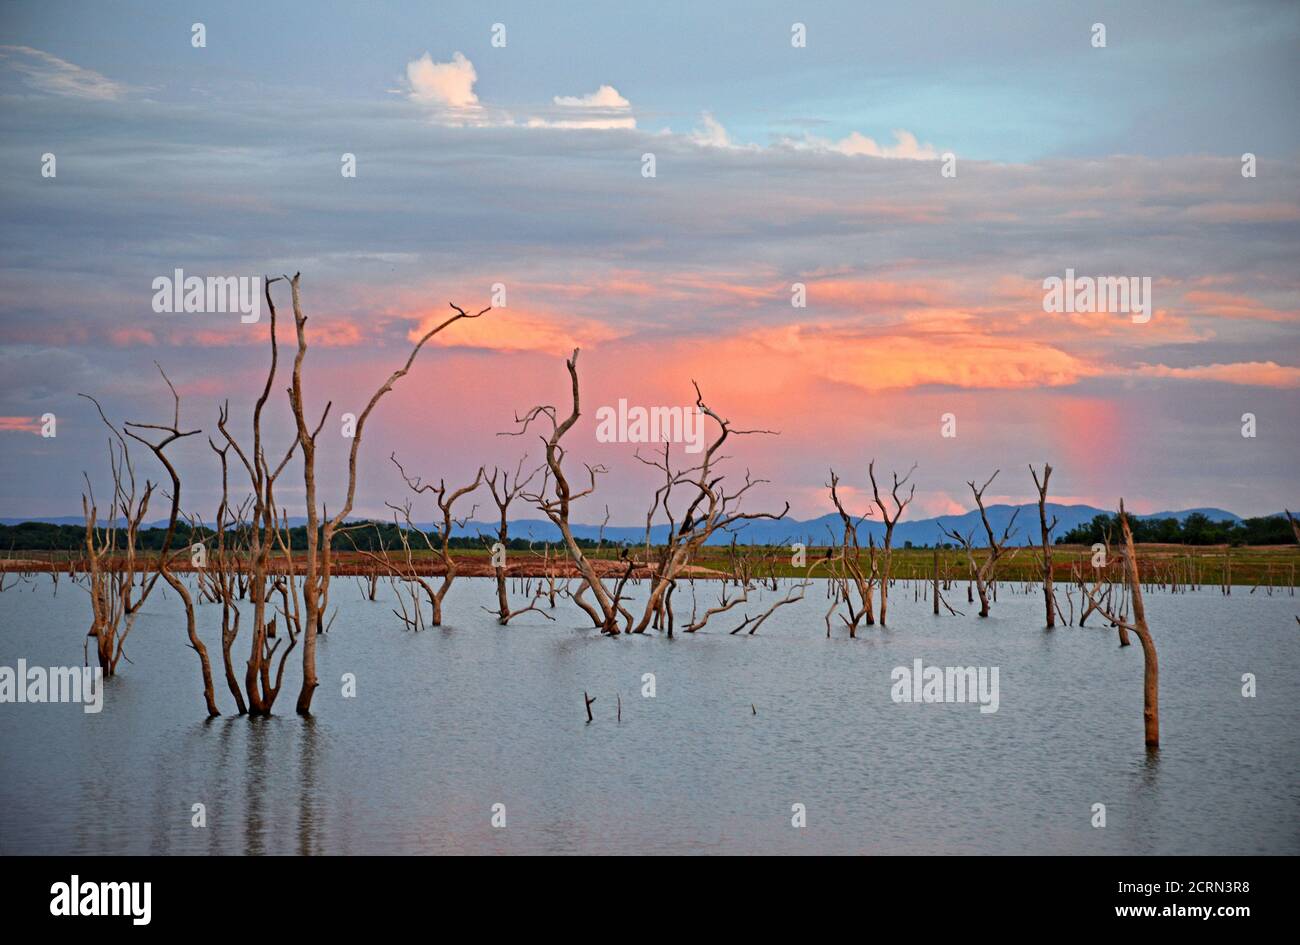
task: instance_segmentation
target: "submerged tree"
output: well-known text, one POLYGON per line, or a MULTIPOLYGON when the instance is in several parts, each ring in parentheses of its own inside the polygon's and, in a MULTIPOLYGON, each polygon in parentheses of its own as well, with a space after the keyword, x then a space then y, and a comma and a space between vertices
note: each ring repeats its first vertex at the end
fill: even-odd
POLYGON ((828 485, 832 502, 841 521, 842 537, 838 549, 832 536, 826 559, 832 586, 832 606, 827 615, 827 636, 830 634, 830 618, 838 608, 838 602, 842 600, 847 606, 849 616, 839 615, 849 633, 850 638, 855 638, 859 624, 874 625, 873 596, 878 569, 877 554, 873 536, 869 534, 868 556, 864 564, 858 533, 859 527, 871 513, 871 509, 855 520, 845 508, 838 492, 839 478, 832 468, 828 485))
POLYGON ((977 562, 974 552, 973 530, 963 535, 940 524, 941 531, 965 550, 974 579, 981 605, 979 616, 985 619, 989 614, 990 587, 996 579, 996 565, 1006 552, 1006 546, 1019 511, 1018 507, 1013 513, 999 539, 990 523, 983 501, 983 494, 1000 470, 995 470, 982 487, 976 488, 974 481, 967 481, 975 499, 987 540, 988 551, 982 562, 977 562))
POLYGON ((577 365, 579 349, 565 363, 571 380, 571 410, 562 421, 555 406, 535 405, 522 416, 515 415, 520 428, 510 435, 524 435, 534 422, 549 421, 550 434, 542 437, 546 466, 541 487, 535 491, 521 493, 525 500, 535 505, 559 530, 583 585, 572 598, 604 634, 618 635, 621 616, 626 630, 632 626, 632 616, 619 602, 620 585, 612 592, 606 587, 595 566, 576 541, 571 526, 572 503, 594 494, 598 475, 607 472, 604 466, 586 464, 587 486, 575 492, 563 467, 566 451, 561 441, 580 417, 580 398, 577 365), (591 591, 594 602, 586 601, 585 593, 591 591))
POLYGON ((696 465, 681 469, 674 469, 668 443, 664 444, 661 457, 647 458, 637 454, 637 460, 662 472, 663 480, 656 490, 646 518, 646 552, 650 557, 652 528, 657 515, 662 514, 667 524, 666 540, 655 549, 650 578, 650 591, 641 617, 632 630, 643 633, 653 620, 656 626, 672 626, 671 592, 697 552, 717 533, 733 532, 747 522, 760 519, 781 520, 789 510, 788 502, 780 513, 741 511, 741 504, 751 489, 766 481, 752 478, 747 470, 739 486, 729 491, 718 467, 724 458, 720 450, 731 435, 773 434, 767 430, 737 430, 705 404, 697 383, 695 409, 718 425, 717 433, 696 465), (679 506, 674 506, 675 493, 686 493, 679 506))
MULTIPOLYGON (((508 471, 494 467, 492 474, 484 478, 500 515, 496 537, 498 548, 491 550, 498 608, 495 612, 499 625, 506 626, 513 617, 535 610, 548 619, 555 619, 540 609, 539 602, 546 593, 540 580, 536 592, 527 607, 511 610, 507 588, 507 566, 505 558, 509 544, 509 509, 514 500, 520 496, 541 469, 535 469, 525 477, 522 470, 526 456, 521 458, 512 477, 508 471)), ((554 573, 549 575, 550 587, 550 598, 554 607, 554 573)), ((549 547, 545 556, 549 564, 549 547)))
POLYGON ((1038 505, 1041 535, 1041 559, 1042 587, 1044 596, 1046 627, 1050 629, 1054 628, 1057 605, 1054 597, 1051 534, 1058 522, 1055 515, 1048 524, 1046 513, 1046 499, 1050 477, 1053 470, 1050 464, 1044 463, 1041 482, 1032 465, 1029 466, 1038 494, 1038 505))
POLYGON ((574 538, 571 521, 573 503, 594 494, 597 477, 607 471, 603 466, 586 464, 587 485, 575 492, 562 465, 567 454, 561 441, 582 414, 577 370, 578 348, 566 362, 571 382, 571 410, 562 421, 555 406, 540 405, 515 418, 520 428, 511 435, 523 435, 534 422, 549 421, 550 435, 543 437, 546 461, 541 489, 522 495, 544 513, 559 530, 583 584, 572 599, 603 633, 644 632, 651 624, 671 626, 670 593, 695 554, 715 533, 732 529, 743 522, 760 518, 781 519, 788 510, 788 503, 781 513, 742 512, 741 501, 759 482, 746 473, 743 482, 730 492, 716 466, 723 458, 719 450, 730 436, 772 431, 738 430, 706 405, 697 384, 695 408, 719 427, 698 464, 682 469, 674 468, 666 445, 661 459, 636 456, 640 461, 661 471, 663 476, 647 515, 646 547, 649 554, 651 532, 656 515, 663 515, 669 524, 664 544, 657 549, 655 562, 647 562, 652 586, 639 620, 622 604, 624 592, 638 564, 632 555, 624 553, 610 587, 574 538), (682 506, 673 507, 674 491, 686 493, 682 506), (594 601, 585 600, 588 590, 594 601))
MULTIPOLYGON (((463 527, 474 514, 474 508, 463 518, 456 518, 454 514, 455 502, 476 490, 482 481, 485 470, 480 466, 472 483, 463 487, 449 491, 444 478, 436 485, 424 482, 418 477, 409 476, 393 454, 390 458, 397 467, 408 488, 417 495, 428 493, 432 495, 441 514, 440 520, 435 526, 439 539, 438 548, 434 548, 425 532, 420 532, 430 550, 436 551, 443 565, 442 581, 436 591, 431 589, 429 596, 432 613, 432 626, 442 625, 442 610, 443 602, 458 573, 458 565, 449 550, 453 527, 463 527)), ((409 505, 406 511, 408 526, 410 522, 409 505)))
POLYGON ((899 498, 899 489, 907 484, 916 468, 915 463, 901 481, 895 471, 892 475, 893 482, 891 492, 894 509, 892 513, 881 497, 874 473, 874 459, 868 466, 875 504, 879 508, 885 528, 883 539, 882 564, 880 579, 880 623, 882 627, 886 625, 887 619, 888 596, 891 568, 892 546, 894 530, 906 507, 914 499, 915 487, 913 483, 905 499, 899 498))
POLYGON ((96 405, 102 420, 112 433, 109 448, 112 488, 104 524, 100 525, 100 511, 89 476, 85 476, 86 490, 81 497, 85 522, 86 584, 92 606, 92 623, 86 638, 95 640, 97 660, 105 678, 115 675, 119 662, 125 655, 125 645, 143 604, 152 591, 158 574, 141 581, 138 590, 135 583, 140 525, 147 511, 155 486, 147 480, 142 493, 138 493, 134 467, 129 448, 120 432, 105 416, 97 401, 83 394, 96 405))
POLYGON ((175 529, 181 506, 181 481, 175 466, 166 454, 166 448, 179 439, 198 434, 198 430, 180 431, 180 398, 171 382, 159 366, 159 369, 173 396, 174 413, 171 425, 134 423, 129 421, 125 425, 126 434, 147 446, 167 472, 171 482, 171 506, 169 515, 168 538, 157 559, 157 572, 178 595, 185 611, 187 635, 191 646, 199 657, 206 707, 210 718, 218 717, 220 713, 216 705, 210 661, 206 647, 197 632, 194 600, 185 583, 174 572, 171 559, 170 538, 175 529), (162 435, 156 440, 147 439, 143 431, 155 431, 162 435))
POLYGON ((172 396, 174 409, 171 425, 125 422, 120 430, 108 419, 98 401, 86 394, 80 395, 94 403, 101 419, 112 434, 109 451, 114 488, 107 522, 102 530, 97 525, 98 510, 87 478, 87 494, 82 498, 86 519, 86 546, 88 557, 88 586, 92 603, 93 623, 88 637, 95 638, 100 666, 106 676, 114 675, 119 661, 126 657, 125 642, 141 610, 160 577, 177 593, 184 607, 189 644, 199 657, 208 717, 218 717, 208 652, 197 632, 194 599, 184 581, 177 576, 172 560, 174 539, 181 512, 181 481, 175 466, 166 451, 174 442, 201 432, 180 430, 180 398, 165 371, 157 367, 172 396), (168 522, 157 557, 148 577, 142 573, 138 590, 135 586, 136 569, 146 570, 143 562, 137 564, 139 528, 157 486, 148 480, 137 499, 135 473, 127 437, 145 445, 167 472, 171 485, 168 522), (161 435, 149 439, 150 430, 161 435))
POLYGON ((219 408, 217 426, 227 446, 210 445, 222 462, 223 496, 218 512, 219 552, 216 564, 222 571, 217 585, 222 589, 223 623, 222 651, 228 686, 233 691, 238 711, 254 717, 269 716, 281 690, 287 662, 300 637, 302 612, 299 582, 295 578, 287 515, 276 503, 276 484, 297 450, 298 440, 294 437, 273 467, 269 461, 263 433, 263 417, 278 370, 277 315, 270 287, 278 279, 264 279, 264 293, 269 313, 268 330, 270 357, 266 380, 251 413, 251 446, 246 450, 231 431, 228 401, 219 408), (240 693, 231 654, 239 632, 239 613, 236 605, 238 576, 228 572, 239 567, 237 558, 226 554, 228 493, 226 452, 232 449, 246 472, 251 490, 247 528, 235 533, 246 556, 244 586, 253 607, 248 656, 243 673, 244 694, 240 693), (280 597, 279 620, 285 627, 285 637, 277 633, 276 593, 280 597), (283 563, 277 568, 273 557, 278 549, 283 563))
POLYGON ((1144 657, 1144 723, 1145 743, 1150 748, 1159 747, 1159 708, 1158 701, 1159 673, 1157 653, 1146 620, 1138 564, 1128 517, 1121 497, 1118 517, 1125 544, 1124 568, 1132 609, 1132 622, 1125 621, 1123 614, 1117 614, 1099 600, 1095 593, 1090 595, 1094 606, 1105 618, 1123 630, 1131 630, 1139 637, 1144 657))
POLYGON ((423 346, 435 335, 458 320, 480 317, 490 309, 486 307, 473 316, 451 303, 455 314, 426 332, 415 345, 407 359, 375 392, 357 418, 349 452, 347 489, 344 502, 334 515, 323 520, 317 497, 316 470, 316 441, 332 405, 328 402, 315 428, 309 427, 304 399, 302 368, 308 348, 306 327, 307 317, 302 310, 300 294, 300 273, 289 279, 297 338, 297 350, 293 364, 290 403, 297 429, 298 443, 302 451, 307 521, 307 557, 302 591, 305 607, 303 677, 296 708, 299 714, 309 714, 313 695, 318 683, 316 668, 316 643, 328 607, 332 560, 331 551, 334 534, 352 511, 357 486, 357 460, 366 421, 379 402, 410 369, 423 346))

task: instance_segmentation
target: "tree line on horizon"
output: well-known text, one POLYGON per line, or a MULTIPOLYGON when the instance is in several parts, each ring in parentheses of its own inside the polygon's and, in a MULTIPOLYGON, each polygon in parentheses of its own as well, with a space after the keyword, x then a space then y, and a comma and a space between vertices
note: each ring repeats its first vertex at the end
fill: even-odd
MULTIPOLYGON (((1293 541, 1292 529, 1286 518, 1280 515, 1254 517, 1235 522, 1228 520, 1216 521, 1199 512, 1192 512, 1180 520, 1173 517, 1154 519, 1131 518, 1130 523, 1135 543, 1157 543, 1196 546, 1219 545, 1240 546, 1263 545, 1286 545, 1293 541)), ((1056 539, 1057 544, 1091 545, 1105 540, 1106 536, 1118 533, 1118 516, 1100 513, 1089 522, 1075 527, 1056 539)))
MULTIPOLYGON (((1197 511, 1180 520, 1173 517, 1157 519, 1131 518, 1134 543, 1160 544, 1251 546, 1286 545, 1292 542, 1291 526, 1281 515, 1253 517, 1236 522, 1228 520, 1216 521, 1197 511)), ((76 551, 85 548, 85 526, 39 522, 26 522, 15 525, 0 525, 0 549, 28 551, 76 551)), ((400 545, 402 537, 441 541, 440 531, 434 529, 406 528, 393 523, 360 519, 348 525, 364 524, 368 527, 332 536, 331 546, 334 551, 362 550, 372 552, 400 545)), ((1055 538, 1056 545, 1092 545, 1119 531, 1116 515, 1101 514, 1055 538)), ((552 550, 563 549, 564 539, 538 540, 513 537, 504 544, 509 551, 552 550)), ((482 550, 497 539, 497 535, 450 536, 447 547, 457 551, 482 550)), ((168 530, 162 526, 138 530, 138 549, 145 551, 161 551, 168 530)), ((309 545, 306 525, 287 529, 288 546, 295 551, 306 550, 309 545)), ((582 548, 619 547, 636 543, 575 537, 575 542, 582 548)), ((206 541, 214 536, 212 527, 200 524, 192 529, 192 541, 206 541)), ((239 537, 238 530, 249 526, 237 523, 226 530, 233 537, 239 537)), ((903 548, 930 548, 928 544, 917 545, 908 540, 903 548)), ((946 541, 937 547, 951 550, 956 546, 946 541)), ((778 547, 761 543, 758 547, 778 547)))

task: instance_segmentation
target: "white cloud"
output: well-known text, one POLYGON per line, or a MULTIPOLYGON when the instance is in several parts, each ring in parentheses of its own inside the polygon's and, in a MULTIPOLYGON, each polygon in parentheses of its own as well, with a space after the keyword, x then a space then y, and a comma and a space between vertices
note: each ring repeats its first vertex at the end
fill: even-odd
POLYGON ((630 102, 613 87, 609 85, 601 85, 597 91, 584 96, 555 96, 553 100, 555 104, 561 106, 591 108, 630 108, 630 102))
POLYGON ((536 128, 589 129, 636 129, 636 119, 631 113, 631 103, 611 85, 601 85, 596 91, 582 96, 554 96, 553 101, 558 110, 555 117, 533 117, 528 122, 528 126, 536 128))
MULTIPOLYGON (((516 124, 513 118, 501 109, 483 105, 473 88, 478 77, 473 63, 458 50, 449 62, 434 62, 428 51, 418 59, 408 62, 406 69, 407 88, 403 91, 411 101, 431 109, 436 117, 446 124, 486 126, 507 126, 516 124)), ((554 113, 549 117, 532 117, 526 123, 527 127, 570 129, 634 129, 636 125, 629 101, 610 85, 601 85, 596 91, 582 96, 554 96, 554 113)))
MULTIPOLYGON (((412 101, 431 108, 445 123, 496 126, 516 125, 509 114, 481 103, 474 89, 478 77, 473 63, 457 50, 449 62, 434 62, 429 52, 407 64, 407 97, 412 101)), ((530 128, 585 130, 637 129, 631 102, 612 85, 602 84, 593 92, 575 96, 553 95, 553 109, 521 123, 530 128)), ((886 145, 855 131, 838 140, 805 134, 802 138, 781 137, 775 146, 805 151, 886 158, 920 160, 934 160, 940 156, 934 145, 920 143, 913 133, 900 128, 893 132, 894 144, 886 145)), ((710 112, 704 111, 700 123, 686 138, 699 146, 722 149, 760 151, 761 146, 735 143, 725 128, 710 112)))
POLYGON ((101 101, 115 101, 124 97, 128 89, 126 85, 112 80, 95 71, 81 67, 46 52, 26 46, 0 45, 0 56, 11 69, 19 73, 26 84, 41 91, 59 95, 101 101))
POLYGON ((938 159, 939 154, 933 145, 919 143, 915 135, 903 129, 895 129, 893 133, 895 144, 882 146, 873 139, 855 131, 838 141, 809 135, 799 139, 782 138, 780 144, 802 150, 827 151, 852 156, 866 156, 897 159, 928 160, 938 159))
POLYGON ((762 151, 761 147, 755 144, 739 144, 734 141, 726 129, 711 113, 706 111, 701 114, 701 123, 690 134, 688 139, 699 146, 730 150, 753 151, 762 151))
POLYGON ((418 59, 408 63, 406 69, 410 99, 418 104, 433 106, 450 117, 461 119, 475 119, 481 117, 482 107, 473 87, 478 78, 473 63, 457 50, 450 62, 434 62, 428 52, 418 59))
POLYGON ((702 128, 697 128, 691 133, 691 138, 695 143, 705 146, 724 148, 732 147, 732 143, 726 129, 708 111, 701 114, 702 128))

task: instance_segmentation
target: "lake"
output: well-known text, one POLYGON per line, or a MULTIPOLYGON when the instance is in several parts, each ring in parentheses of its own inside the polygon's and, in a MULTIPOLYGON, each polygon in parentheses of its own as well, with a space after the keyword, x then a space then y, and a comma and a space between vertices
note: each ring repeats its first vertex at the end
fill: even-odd
MULTIPOLYGON (((1003 584, 991 618, 982 621, 952 593, 966 617, 937 616, 902 583, 890 592, 891 627, 826 640, 824 583, 773 615, 754 636, 731 636, 743 606, 696 635, 601 637, 564 601, 554 623, 529 613, 503 629, 488 616, 494 587, 488 579, 458 580, 446 602, 446 627, 412 634, 390 611, 391 602, 369 602, 351 579, 336 579, 331 595, 340 612, 318 648, 320 686, 310 721, 292 714, 301 664, 293 663, 273 719, 204 718, 197 657, 188 649, 178 600, 157 590, 131 636, 118 678, 107 681, 103 712, 89 715, 78 705, 0 704, 0 853, 98 854, 615 853, 1300 854, 1300 599, 1284 594, 1148 593, 1148 616, 1160 657, 1162 748, 1148 755, 1142 737, 1142 653, 1102 627, 1041 629, 1042 596, 1003 584), (977 704, 895 703, 890 672, 917 659, 926 665, 998 668, 998 711, 982 712, 977 704), (1242 697, 1242 674, 1257 675, 1257 697, 1242 697), (342 695, 344 673, 356 674, 356 697, 342 695), (206 827, 191 826, 196 803, 206 807, 206 827), (1097 803, 1106 805, 1106 827, 1091 826, 1097 803), (791 826, 796 803, 806 810, 806 827, 791 826), (642 696, 645 673, 654 674, 654 698, 642 696), (505 828, 491 825, 496 804, 504 805, 505 828), (597 698, 587 724, 583 691, 597 698)), ((80 665, 90 608, 84 591, 62 580, 56 596, 44 577, 0 593, 0 665, 80 665)), ((215 604, 199 608, 223 711, 234 712, 221 675, 215 604)), ((717 584, 699 582, 701 610, 716 600, 717 584)), ((680 616, 689 609, 689 588, 674 598, 680 616)), ((248 620, 235 651, 244 659, 248 620)))

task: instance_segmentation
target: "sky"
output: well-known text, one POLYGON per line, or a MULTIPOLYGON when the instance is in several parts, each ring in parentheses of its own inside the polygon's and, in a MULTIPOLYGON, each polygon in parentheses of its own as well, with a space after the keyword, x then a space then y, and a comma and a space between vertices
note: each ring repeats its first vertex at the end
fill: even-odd
MULTIPOLYGON (((380 516, 407 491, 389 456, 425 479, 465 484, 479 468, 541 462, 538 438, 501 436, 533 404, 567 405, 566 356, 579 347, 584 416, 567 438, 570 461, 609 469, 574 520, 642 522, 656 481, 631 444, 598 442, 594 412, 606 405, 690 406, 698 382, 709 407, 738 427, 768 430, 727 444, 729 479, 763 478, 745 507, 809 518, 831 511, 825 484, 834 468, 853 512, 866 511, 867 470, 916 469, 916 518, 970 509, 968 483, 1002 469, 986 500, 1020 502, 1036 497, 1026 464, 1053 464, 1052 499, 1146 512, 1213 505, 1248 516, 1300 505, 1300 171, 1300 6, 1289 3, 854 3, 471 4, 441 3, 3 4, 0 20, 0 517, 76 515, 87 476, 102 487, 108 474, 106 431, 82 392, 96 396, 112 419, 157 422, 171 416, 160 364, 181 392, 183 424, 205 432, 177 446, 186 509, 210 518, 220 494, 216 460, 206 441, 223 400, 243 432, 268 364, 266 319, 245 325, 236 313, 155 313, 153 281, 162 275, 255 276, 300 272, 311 347, 304 376, 311 414, 333 404, 318 458, 324 500, 337 508, 347 473, 340 414, 357 411, 452 302, 477 312, 504 285, 506 305, 440 333, 373 415, 363 441, 357 512, 380 516), (1044 311, 1045 279, 1077 275, 1150 279, 1150 319, 1113 311, 1044 311), (56 436, 41 435, 44 415, 57 417, 56 436), (806 306, 792 306, 794 283, 805 286, 806 306)), ((293 436, 281 374, 268 429, 275 452, 293 436)), ((298 473, 278 491, 290 509, 303 495, 298 473)), ((141 475, 161 476, 141 454, 141 475)))

